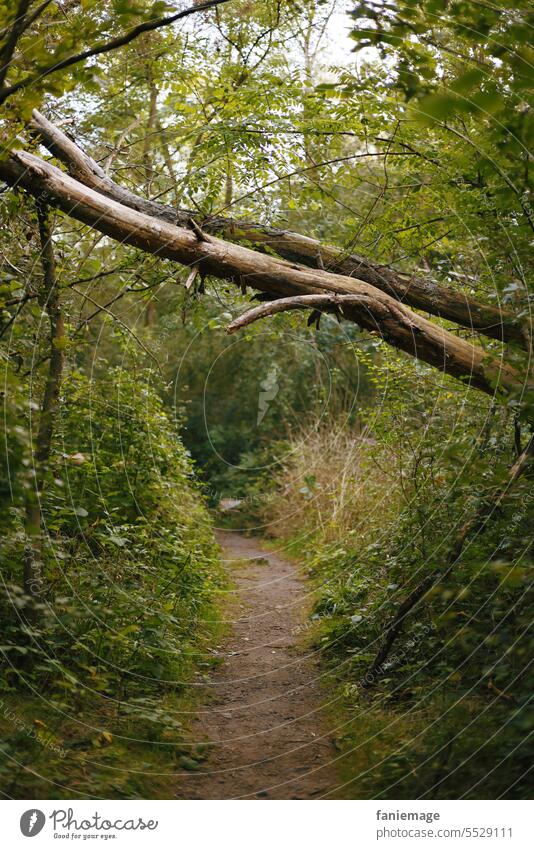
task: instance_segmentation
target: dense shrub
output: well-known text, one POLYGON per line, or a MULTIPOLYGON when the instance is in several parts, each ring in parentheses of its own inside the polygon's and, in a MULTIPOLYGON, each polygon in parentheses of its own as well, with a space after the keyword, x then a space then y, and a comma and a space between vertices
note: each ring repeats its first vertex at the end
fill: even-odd
POLYGON ((179 690, 198 654, 203 634, 209 632, 210 604, 219 579, 215 544, 203 500, 194 478, 194 470, 176 429, 155 390, 153 374, 112 368, 104 379, 92 381, 80 372, 71 373, 66 382, 61 413, 43 501, 44 527, 44 583, 40 618, 23 643, 20 639, 20 613, 26 602, 19 582, 23 549, 23 503, 11 510, 21 530, 9 536, 2 552, 1 566, 6 586, 2 604, 5 685, 9 690, 20 673, 21 661, 35 685, 50 690, 55 697, 66 694, 71 705, 91 694, 124 701, 127 712, 138 708, 157 723, 161 686, 179 690))

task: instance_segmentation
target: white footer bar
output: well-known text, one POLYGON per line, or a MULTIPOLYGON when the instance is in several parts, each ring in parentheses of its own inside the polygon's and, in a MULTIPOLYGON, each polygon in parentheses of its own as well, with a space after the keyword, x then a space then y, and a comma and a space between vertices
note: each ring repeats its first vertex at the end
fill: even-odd
POLYGON ((353 849, 372 847, 409 847, 413 849, 429 847, 501 847, 505 849, 533 849, 532 803, 520 801, 379 801, 276 801, 272 800, 236 801, 149 801, 103 801, 23 800, 1 802, 1 843, 6 847, 30 846, 34 848, 69 845, 132 847, 199 847, 203 849, 353 849))

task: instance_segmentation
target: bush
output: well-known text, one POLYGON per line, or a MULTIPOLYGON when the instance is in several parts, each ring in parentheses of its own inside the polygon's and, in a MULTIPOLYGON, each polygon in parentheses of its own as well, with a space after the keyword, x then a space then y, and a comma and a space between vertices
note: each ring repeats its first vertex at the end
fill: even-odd
POLYGON ((92 382, 79 371, 68 376, 43 502, 45 587, 41 606, 42 616, 27 640, 21 640, 18 610, 25 605, 20 583, 24 536, 22 531, 23 505, 15 509, 21 529, 8 538, 1 564, 7 587, 3 602, 3 649, 8 683, 18 676, 19 657, 29 658, 33 683, 75 703, 89 692, 128 703, 128 711, 137 710, 159 723, 158 706, 163 688, 179 691, 201 649, 202 638, 210 629, 212 599, 220 579, 217 563, 217 549, 191 461, 182 445, 176 424, 171 421, 154 388, 154 376, 147 371, 135 373, 116 367, 103 379, 92 382))
POLYGON ((363 797, 381 795, 416 799, 428 792, 442 798, 520 796, 528 792, 524 771, 532 752, 527 738, 533 729, 527 702, 534 680, 527 664, 534 645, 527 632, 532 615, 532 534, 534 506, 530 479, 519 480, 496 511, 492 509, 469 537, 455 566, 410 613, 385 662, 370 675, 371 667, 397 609, 427 575, 444 570, 459 530, 483 502, 492 505, 514 458, 510 423, 504 413, 481 422, 480 410, 429 391, 425 400, 423 388, 394 387, 396 398, 382 415, 374 407, 357 431, 334 423, 297 441, 277 482, 280 497, 268 516, 274 533, 283 537, 305 559, 316 581, 317 599, 314 614, 320 625, 316 642, 343 691, 350 714, 365 715, 365 732, 357 720, 346 738, 347 748, 357 750, 348 773, 363 797), (383 733, 385 705, 397 735, 384 750, 364 747, 363 733, 371 740, 383 733), (506 769, 493 769, 501 761, 506 769))

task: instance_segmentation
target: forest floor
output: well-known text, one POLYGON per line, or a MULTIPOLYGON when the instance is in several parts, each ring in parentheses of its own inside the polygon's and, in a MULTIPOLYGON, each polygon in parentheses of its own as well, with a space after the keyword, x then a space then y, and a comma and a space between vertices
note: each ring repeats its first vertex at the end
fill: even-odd
POLYGON ((340 782, 334 762, 338 754, 328 733, 321 705, 326 699, 320 684, 320 671, 314 657, 306 647, 305 633, 309 605, 305 577, 299 566, 263 548, 258 541, 235 532, 219 531, 218 540, 223 550, 223 563, 233 586, 224 615, 228 623, 227 639, 218 651, 220 661, 201 689, 198 699, 198 712, 190 730, 191 744, 206 743, 206 758, 196 771, 185 772, 179 779, 177 798, 194 799, 260 798, 271 799, 299 799, 336 798, 335 788, 340 782))

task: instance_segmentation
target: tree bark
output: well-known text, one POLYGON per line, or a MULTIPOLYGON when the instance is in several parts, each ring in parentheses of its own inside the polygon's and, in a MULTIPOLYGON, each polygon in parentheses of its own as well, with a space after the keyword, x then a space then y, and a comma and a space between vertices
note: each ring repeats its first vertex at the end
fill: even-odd
POLYGON ((39 296, 39 303, 46 310, 50 324, 50 332, 49 336, 50 352, 48 368, 35 445, 34 462, 34 490, 27 495, 26 508, 26 527, 27 543, 24 563, 23 584, 25 593, 30 597, 31 602, 28 611, 28 621, 37 621, 37 605, 42 595, 43 583, 42 563, 43 559, 41 500, 51 448, 59 401, 64 361, 64 322, 60 304, 50 223, 49 210, 42 202, 37 202, 37 210, 41 249, 41 262, 43 273, 43 282, 39 296))
POLYGON ((42 196, 72 217, 115 239, 156 255, 174 260, 189 267, 197 264, 201 273, 251 286, 276 298, 287 296, 331 293, 360 296, 360 304, 348 306, 344 313, 346 318, 359 324, 363 329, 380 333, 386 342, 491 395, 517 389, 521 382, 516 372, 500 360, 487 356, 483 349, 457 337, 445 329, 416 314, 388 295, 361 280, 299 265, 207 235, 191 220, 192 230, 178 227, 120 204, 78 182, 55 167, 24 151, 13 151, 9 159, 0 162, 0 176, 13 185, 19 185, 35 196, 42 196))
MULTIPOLYGON (((358 278, 408 305, 481 333, 491 338, 525 347, 525 337, 522 322, 516 319, 513 314, 496 306, 485 304, 455 290, 416 276, 405 275, 383 267, 355 254, 347 255, 342 249, 321 243, 317 240, 291 231, 273 227, 266 227, 258 223, 215 216, 201 223, 206 232, 223 236, 232 242, 253 244, 257 249, 274 251, 283 258, 315 268, 320 267, 345 276, 358 278)), ((196 214, 190 210, 172 207, 142 198, 117 184, 106 175, 99 165, 39 112, 34 110, 32 126, 52 153, 66 165, 71 175, 89 187, 124 205, 146 214, 180 226, 188 226, 188 220, 196 214)))

